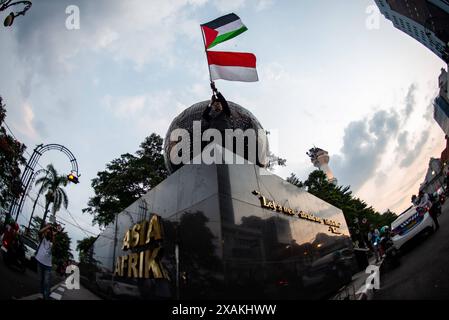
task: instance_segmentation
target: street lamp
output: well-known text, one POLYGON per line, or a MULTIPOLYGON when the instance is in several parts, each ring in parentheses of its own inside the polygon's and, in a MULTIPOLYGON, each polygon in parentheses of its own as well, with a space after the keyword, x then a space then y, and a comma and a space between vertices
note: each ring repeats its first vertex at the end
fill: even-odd
POLYGON ((25 15, 26 12, 31 8, 32 4, 30 1, 17 1, 13 2, 13 0, 0 0, 0 12, 5 10, 9 8, 10 7, 17 5, 24 5, 23 9, 14 13, 15 12, 10 12, 10 14, 5 18, 4 23, 3 23, 5 27, 11 27, 16 17, 20 15, 25 15))

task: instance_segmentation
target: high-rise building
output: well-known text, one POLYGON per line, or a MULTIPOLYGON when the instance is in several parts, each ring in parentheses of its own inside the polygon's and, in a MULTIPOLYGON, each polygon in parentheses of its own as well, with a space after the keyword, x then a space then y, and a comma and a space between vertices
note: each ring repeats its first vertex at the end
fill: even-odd
POLYGON ((445 135, 449 136, 449 102, 448 85, 449 83, 448 78, 448 74, 445 69, 441 69, 441 73, 439 79, 439 89, 440 87, 439 95, 434 102, 434 118, 441 128, 445 134, 445 135))
POLYGON ((449 38, 449 0, 375 0, 380 11, 387 19, 391 21, 396 28, 404 32, 424 45, 446 62, 449 63, 449 52, 448 48, 449 38))
POLYGON ((328 152, 322 149, 314 147, 307 152, 307 154, 310 158, 314 166, 325 173, 327 177, 328 181, 336 185, 337 184, 337 180, 334 176, 328 164, 330 159, 328 152))

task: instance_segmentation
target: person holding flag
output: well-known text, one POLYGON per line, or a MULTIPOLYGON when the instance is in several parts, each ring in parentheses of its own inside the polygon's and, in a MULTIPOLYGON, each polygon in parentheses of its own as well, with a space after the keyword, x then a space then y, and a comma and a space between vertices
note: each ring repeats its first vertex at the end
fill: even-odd
POLYGON ((219 113, 223 112, 227 117, 231 117, 231 111, 230 111, 228 103, 221 93, 216 89, 215 84, 213 81, 211 84, 212 91, 213 89, 213 94, 210 103, 203 113, 202 117, 206 120, 209 121, 211 120, 211 112, 212 110, 217 113, 219 113))

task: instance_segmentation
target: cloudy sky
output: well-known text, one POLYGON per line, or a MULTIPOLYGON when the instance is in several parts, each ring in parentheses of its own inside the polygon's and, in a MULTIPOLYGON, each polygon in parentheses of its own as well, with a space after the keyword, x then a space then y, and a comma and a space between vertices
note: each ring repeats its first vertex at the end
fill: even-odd
MULTIPOLYGON (((423 180, 430 157, 438 157, 444 147, 444 135, 432 118, 432 101, 437 91, 437 79, 443 63, 429 50, 397 29, 381 16, 373 14, 373 0, 320 1, 228 0, 113 0, 35 0, 27 15, 16 20, 13 28, 0 28, 0 93, 8 106, 7 122, 17 137, 27 144, 29 152, 39 143, 62 143, 76 155, 82 175, 81 184, 68 186, 71 214, 85 231, 81 231, 67 212, 61 210, 60 217, 69 223, 65 225, 74 242, 99 229, 92 226, 90 216, 80 213, 93 193, 89 182, 108 162, 126 152, 134 152, 146 136, 153 132, 164 136, 171 120, 185 108, 210 96, 207 68, 199 25, 226 13, 237 12, 250 31, 214 49, 256 53, 258 60, 259 83, 217 82, 217 86, 227 98, 248 108, 272 134, 270 139, 275 153, 287 159, 287 167, 276 170, 278 175, 286 178, 292 171, 304 180, 313 168, 305 152, 314 145, 329 151, 331 158, 330 165, 340 184, 351 185, 354 193, 381 212, 389 208, 399 213, 408 206, 410 196, 423 180), (80 13, 80 30, 66 29, 66 7, 77 5, 80 13)), ((68 172, 71 166, 61 153, 50 152, 39 161, 44 166, 53 161, 60 172, 68 172)), ((27 201, 22 220, 28 220, 31 205, 27 201)))

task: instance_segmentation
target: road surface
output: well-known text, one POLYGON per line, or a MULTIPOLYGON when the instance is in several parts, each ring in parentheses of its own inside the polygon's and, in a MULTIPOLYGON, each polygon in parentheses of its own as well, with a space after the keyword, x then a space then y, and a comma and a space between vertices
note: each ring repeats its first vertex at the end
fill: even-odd
MULTIPOLYGON (((22 297, 37 293, 40 291, 39 286, 39 280, 37 272, 27 269, 25 273, 21 273, 17 270, 12 267, 11 268, 6 266, 3 260, 3 258, 0 253, 0 300, 8 300, 22 297)), ((52 286, 63 279, 58 277, 53 274, 52 279, 52 286)))
POLYGON ((381 275, 381 289, 374 294, 374 298, 379 300, 416 299, 449 299, 449 201, 447 201, 443 207, 442 214, 439 218, 440 225, 440 229, 430 236, 419 239, 413 243, 406 249, 401 258, 401 265, 397 268, 381 275))

